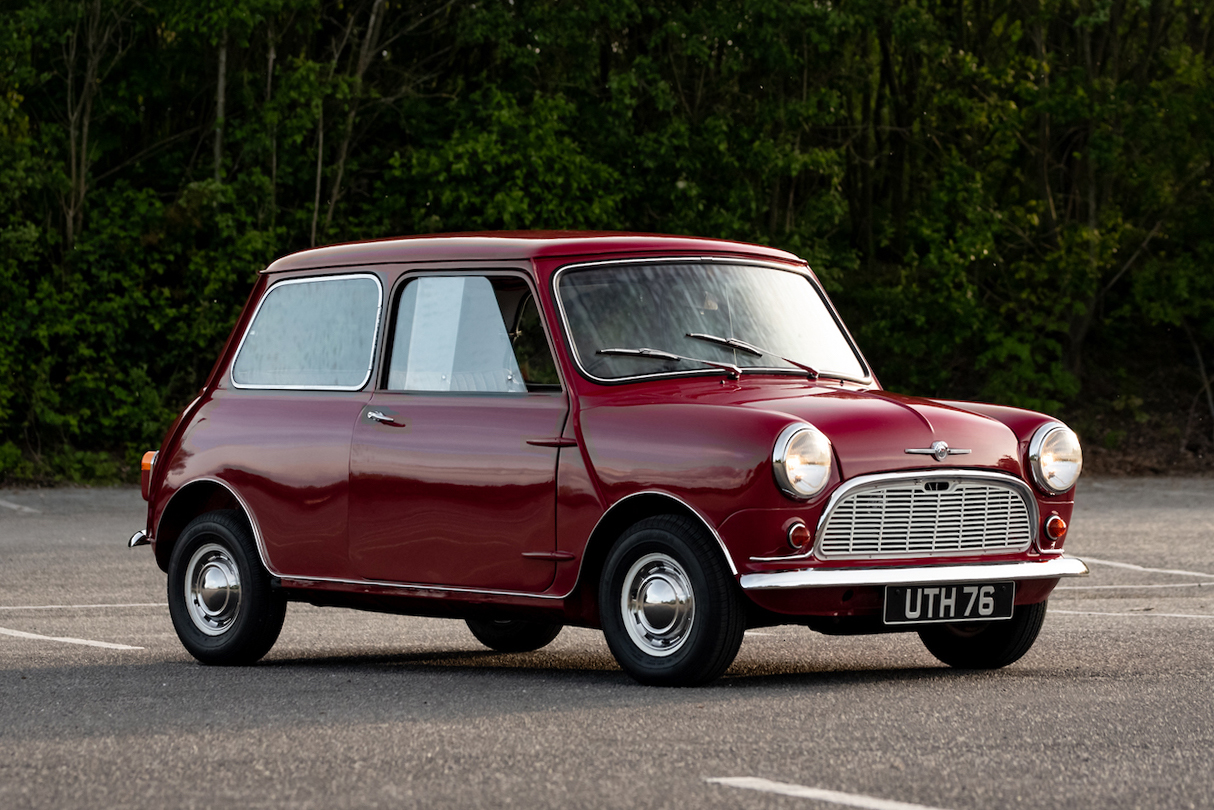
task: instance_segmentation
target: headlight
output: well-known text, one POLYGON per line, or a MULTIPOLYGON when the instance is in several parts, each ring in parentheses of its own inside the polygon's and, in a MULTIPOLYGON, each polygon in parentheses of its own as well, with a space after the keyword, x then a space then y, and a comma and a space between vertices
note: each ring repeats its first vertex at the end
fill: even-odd
POLYGON ((829 480, 832 456, 831 445, 827 437, 811 425, 804 423, 796 423, 785 428, 776 440, 772 457, 774 474, 779 488, 788 496, 799 499, 809 498, 821 491, 829 480))
POLYGON ((1034 434, 1029 444, 1029 462, 1035 482, 1045 491, 1051 494, 1059 494, 1073 488, 1082 470, 1082 453, 1079 441, 1075 433, 1064 425, 1055 422, 1041 426, 1034 434))

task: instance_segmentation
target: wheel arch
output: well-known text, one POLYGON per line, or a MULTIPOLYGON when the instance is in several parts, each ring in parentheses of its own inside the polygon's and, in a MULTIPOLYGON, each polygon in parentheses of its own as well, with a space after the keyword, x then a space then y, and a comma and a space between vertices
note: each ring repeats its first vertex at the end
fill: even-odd
POLYGON ((731 555, 719 534, 706 517, 677 496, 661 491, 645 491, 626 496, 611 506, 598 521, 587 542, 577 582, 571 596, 583 618, 592 626, 599 626, 597 595, 602 568, 614 543, 629 527, 649 517, 672 514, 685 516, 701 527, 714 540, 732 575, 736 577, 738 572, 731 555))
POLYGON ((173 550, 183 530, 195 518, 204 513, 221 510, 232 510, 239 516, 245 528, 254 539, 263 567, 265 563, 260 534, 257 530, 247 506, 229 485, 216 479, 207 478, 193 481, 181 488, 171 496, 160 517, 155 534, 155 555, 158 566, 167 573, 173 550))

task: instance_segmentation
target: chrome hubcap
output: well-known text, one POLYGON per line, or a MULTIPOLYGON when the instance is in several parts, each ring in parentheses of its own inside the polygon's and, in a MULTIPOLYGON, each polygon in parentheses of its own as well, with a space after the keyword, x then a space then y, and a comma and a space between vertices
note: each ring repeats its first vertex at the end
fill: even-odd
POLYGON ((186 569, 186 595, 188 612, 195 626, 205 634, 213 636, 220 635, 228 630, 238 616, 241 600, 241 586, 238 567, 226 548, 216 544, 206 544, 198 549, 192 556, 186 569))
POLYGON ((633 642, 645 653, 659 657, 667 656, 677 651, 687 639, 694 620, 694 596, 689 577, 677 561, 665 554, 654 553, 643 556, 632 565, 625 578, 621 598, 621 607, 626 629, 633 642))

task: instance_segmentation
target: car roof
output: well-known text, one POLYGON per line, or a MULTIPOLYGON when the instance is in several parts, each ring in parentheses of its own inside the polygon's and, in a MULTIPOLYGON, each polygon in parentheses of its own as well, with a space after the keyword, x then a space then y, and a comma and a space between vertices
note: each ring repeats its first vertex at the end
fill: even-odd
POLYGON ((278 259, 261 273, 274 273, 319 268, 409 262, 478 261, 505 261, 597 254, 682 254, 741 255, 802 264, 803 260, 783 250, 746 243, 701 237, 601 231, 503 231, 412 236, 340 244, 301 251, 278 259))

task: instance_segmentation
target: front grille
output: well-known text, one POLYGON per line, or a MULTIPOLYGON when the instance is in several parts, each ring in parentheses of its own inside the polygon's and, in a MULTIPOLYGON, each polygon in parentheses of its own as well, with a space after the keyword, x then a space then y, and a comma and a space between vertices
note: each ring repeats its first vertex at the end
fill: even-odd
POLYGON ((918 479, 879 481, 855 488, 830 509, 820 531, 817 552, 821 558, 855 558, 1003 553, 1027 550, 1034 536, 1028 498, 1015 484, 995 481, 929 477, 918 479))

